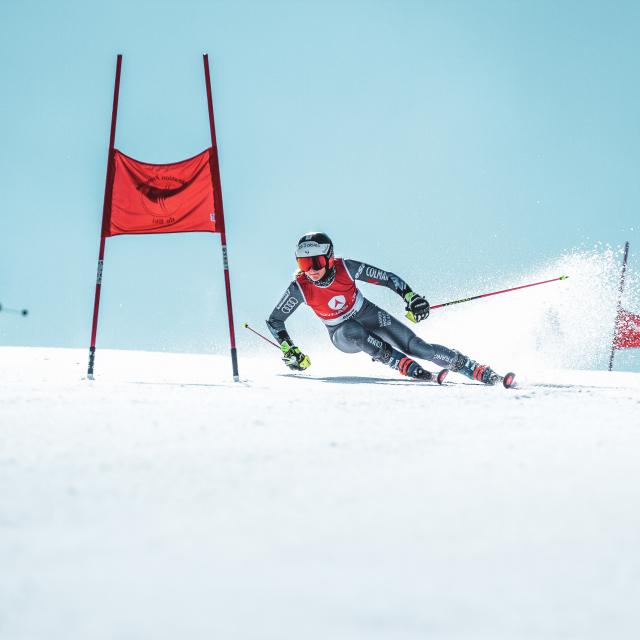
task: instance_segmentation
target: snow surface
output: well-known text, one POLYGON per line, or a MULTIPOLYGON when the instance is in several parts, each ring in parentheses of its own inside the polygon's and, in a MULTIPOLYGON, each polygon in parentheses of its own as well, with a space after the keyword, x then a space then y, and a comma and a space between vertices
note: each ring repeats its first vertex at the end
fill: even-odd
POLYGON ((447 387, 405 381, 363 356, 346 356, 333 351, 314 353, 308 375, 289 375, 273 352, 251 360, 240 354, 241 383, 232 383, 228 357, 97 350, 95 382, 85 380, 87 350, 0 347, 0 639, 256 639, 573 638, 637 638, 640 627, 640 373, 555 370, 520 373, 520 389, 487 388, 451 374, 447 387))

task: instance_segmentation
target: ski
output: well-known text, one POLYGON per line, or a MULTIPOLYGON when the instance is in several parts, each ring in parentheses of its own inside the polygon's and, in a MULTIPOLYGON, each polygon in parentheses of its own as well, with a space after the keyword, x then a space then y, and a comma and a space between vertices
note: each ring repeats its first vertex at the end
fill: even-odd
POLYGON ((505 376, 501 376, 497 374, 491 380, 490 384, 495 385, 501 383, 506 389, 511 388, 515 386, 515 378, 516 374, 512 372, 508 372, 505 376))
POLYGON ((442 385, 449 372, 449 369, 443 369, 437 373, 433 372, 423 369, 421 369, 421 373, 411 379, 419 381, 437 382, 437 384, 442 385))
POLYGON ((502 383, 505 388, 512 388, 515 384, 515 378, 516 374, 512 372, 508 372, 503 378, 502 376, 502 383))

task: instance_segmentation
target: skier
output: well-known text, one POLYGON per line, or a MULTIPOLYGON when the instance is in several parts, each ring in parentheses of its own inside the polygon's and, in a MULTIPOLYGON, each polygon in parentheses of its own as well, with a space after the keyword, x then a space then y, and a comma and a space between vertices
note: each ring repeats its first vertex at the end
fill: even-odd
POLYGON ((333 243, 325 233, 313 232, 305 235, 299 240, 295 253, 299 270, 267 321, 268 328, 281 347, 285 364, 292 370, 306 370, 310 365, 310 359, 294 344, 285 327, 285 322, 304 301, 326 325, 333 344, 342 351, 348 353, 364 352, 403 375, 421 380, 433 380, 435 376, 412 358, 428 360, 443 368, 436 380, 441 383, 449 370, 460 373, 471 379, 490 385, 500 382, 510 387, 515 374, 510 373, 503 378, 486 365, 482 365, 455 350, 439 345, 426 343, 411 330, 387 312, 365 298, 355 284, 357 280, 387 287, 400 295, 406 304, 407 318, 418 323, 429 316, 429 304, 424 297, 414 292, 409 285, 395 274, 358 261, 334 257, 333 243))

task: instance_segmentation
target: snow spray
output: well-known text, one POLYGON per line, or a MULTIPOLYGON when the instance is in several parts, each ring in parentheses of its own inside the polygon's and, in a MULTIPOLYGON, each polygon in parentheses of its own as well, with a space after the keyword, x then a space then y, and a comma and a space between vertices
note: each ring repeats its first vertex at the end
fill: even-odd
MULTIPOLYGON (((539 270, 522 275, 516 280, 502 281, 504 288, 516 287, 534 280, 544 280, 560 272, 571 277, 560 287, 537 287, 524 292, 490 298, 480 303, 455 306, 433 315, 416 329, 425 341, 440 343, 462 351, 497 368, 543 369, 552 368, 607 369, 617 304, 620 252, 610 248, 570 252, 549 262, 539 270)), ((629 273, 623 304, 630 309, 640 308, 640 284, 637 273, 629 273)))

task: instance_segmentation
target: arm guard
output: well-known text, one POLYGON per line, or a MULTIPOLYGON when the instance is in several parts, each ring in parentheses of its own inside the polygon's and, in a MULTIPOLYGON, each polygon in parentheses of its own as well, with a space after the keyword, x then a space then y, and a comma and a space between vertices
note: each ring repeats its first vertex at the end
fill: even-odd
POLYGON ((392 290, 404 299, 405 295, 412 291, 408 284, 395 274, 391 272, 383 270, 363 262, 349 259, 345 259, 344 263, 346 267, 353 279, 368 282, 375 285, 384 286, 392 290))
POLYGON ((270 315, 266 323, 271 333, 280 345, 285 341, 291 345, 294 344, 286 329, 285 324, 286 319, 300 306, 304 299, 296 281, 292 281, 289 286, 270 315))

